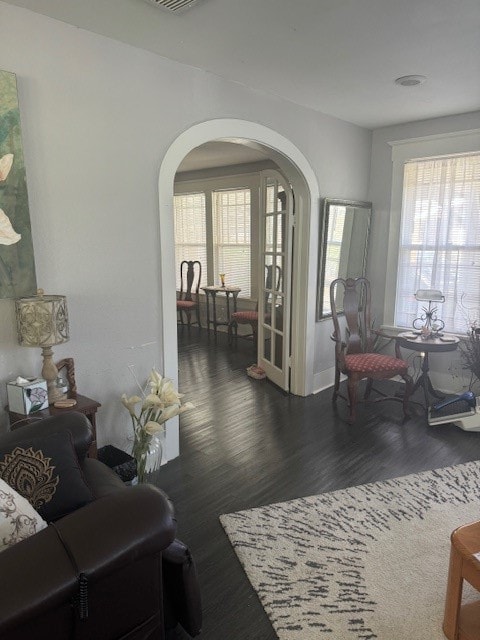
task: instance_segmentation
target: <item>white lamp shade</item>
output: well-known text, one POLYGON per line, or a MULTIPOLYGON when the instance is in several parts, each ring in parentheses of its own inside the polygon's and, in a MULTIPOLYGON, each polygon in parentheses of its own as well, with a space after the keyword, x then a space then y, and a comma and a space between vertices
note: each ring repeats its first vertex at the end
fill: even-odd
POLYGON ((69 327, 66 297, 61 295, 40 295, 34 297, 17 299, 15 302, 17 325, 18 340, 21 346, 42 347, 49 347, 69 341, 69 327))
POLYGON ((415 297, 418 301, 441 302, 445 302, 445 298, 440 290, 426 289, 420 289, 415 293, 415 297))

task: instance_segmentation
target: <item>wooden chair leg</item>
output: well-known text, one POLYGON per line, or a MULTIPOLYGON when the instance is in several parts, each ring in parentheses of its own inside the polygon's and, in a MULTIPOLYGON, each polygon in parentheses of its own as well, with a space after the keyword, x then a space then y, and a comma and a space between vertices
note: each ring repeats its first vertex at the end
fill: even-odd
POLYGON ((406 418, 410 417, 409 403, 409 399, 413 389, 413 378, 408 374, 401 376, 405 382, 405 390, 403 398, 403 411, 406 418))
POLYGON ((462 596, 463 585, 462 572, 462 559, 452 544, 450 555, 449 569, 447 582, 447 586, 444 615, 443 630, 446 637, 450 640, 457 640, 459 629, 459 619, 462 596))
POLYGON ((349 402, 349 417, 348 421, 351 425, 355 422, 356 416, 357 390, 358 392, 358 380, 352 376, 350 376, 347 383, 349 402))
POLYGON ((200 306, 198 303, 196 307, 197 323, 199 328, 201 328, 202 327, 201 322, 200 310, 200 306))
POLYGON ((335 403, 337 399, 339 390, 340 380, 340 371, 337 365, 335 368, 334 389, 332 397, 332 402, 335 403))

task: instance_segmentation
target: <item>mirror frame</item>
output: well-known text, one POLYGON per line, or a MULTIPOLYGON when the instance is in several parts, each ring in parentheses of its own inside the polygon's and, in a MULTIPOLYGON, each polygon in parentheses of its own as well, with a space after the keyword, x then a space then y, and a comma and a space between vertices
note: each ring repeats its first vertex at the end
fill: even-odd
POLYGON ((328 236, 328 229, 330 206, 340 206, 353 207, 357 209, 363 209, 368 216, 363 253, 362 267, 359 276, 365 276, 367 260, 369 236, 372 210, 372 203, 368 202, 342 199, 324 198, 322 210, 322 219, 320 227, 318 269, 317 280, 316 322, 332 316, 331 312, 327 313, 323 313, 324 299, 325 271, 326 253, 326 240, 328 236))

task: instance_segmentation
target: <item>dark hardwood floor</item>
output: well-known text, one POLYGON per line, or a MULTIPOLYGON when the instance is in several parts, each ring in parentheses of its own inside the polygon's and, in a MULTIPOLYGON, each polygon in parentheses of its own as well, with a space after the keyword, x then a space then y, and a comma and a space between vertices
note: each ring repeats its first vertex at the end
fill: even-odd
POLYGON ((286 395, 266 380, 253 380, 246 375, 246 367, 255 362, 251 342, 239 340, 238 350, 230 351, 224 335, 207 340, 206 330, 179 328, 179 386, 185 397, 196 405, 196 409, 181 415, 180 438, 180 457, 160 469, 158 483, 174 501, 178 523, 178 536, 192 549, 201 582, 204 612, 204 629, 201 637, 207 640, 274 640, 276 636, 228 541, 219 521, 220 514, 404 475, 480 458, 480 433, 467 433, 451 425, 429 427, 419 405, 414 405, 416 415, 407 421, 403 420, 401 402, 360 405, 356 424, 351 426, 346 423, 346 404, 339 399, 337 411, 331 404, 331 389, 306 398, 286 395))

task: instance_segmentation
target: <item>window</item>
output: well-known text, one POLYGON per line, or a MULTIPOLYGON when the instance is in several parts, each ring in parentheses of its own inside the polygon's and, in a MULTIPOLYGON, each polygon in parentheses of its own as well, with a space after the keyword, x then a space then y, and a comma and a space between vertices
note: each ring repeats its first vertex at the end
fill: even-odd
POLYGON ((213 206, 214 232, 213 239, 214 261, 214 269, 216 274, 222 273, 234 275, 235 285, 240 287, 242 297, 250 297, 251 293, 251 228, 250 205, 250 189, 233 189, 235 190, 217 191, 213 192, 213 206))
POLYGON ((177 289, 180 285, 179 280, 180 262, 184 259, 199 259, 202 264, 202 279, 201 286, 220 284, 220 273, 226 274, 225 280, 226 284, 240 287, 241 291, 238 297, 255 301, 257 296, 257 279, 258 259, 257 252, 252 250, 252 246, 256 246, 258 235, 261 176, 260 172, 209 177, 192 180, 177 180, 175 184, 174 210, 175 230, 175 254, 177 289))
POLYGON ((176 288, 180 290, 180 265, 183 260, 200 260, 202 267, 202 274, 207 274, 206 217, 205 194, 200 192, 174 196, 175 230, 176 282, 176 288))
POLYGON ((418 303, 413 296, 417 289, 440 289, 445 297, 445 303, 438 305, 438 315, 444 320, 447 331, 463 333, 469 328, 463 303, 477 313, 480 308, 480 154, 471 154, 437 157, 407 161, 404 166, 403 194, 400 235, 395 310, 395 325, 402 327, 410 327, 413 321, 421 312, 422 303, 418 303))

